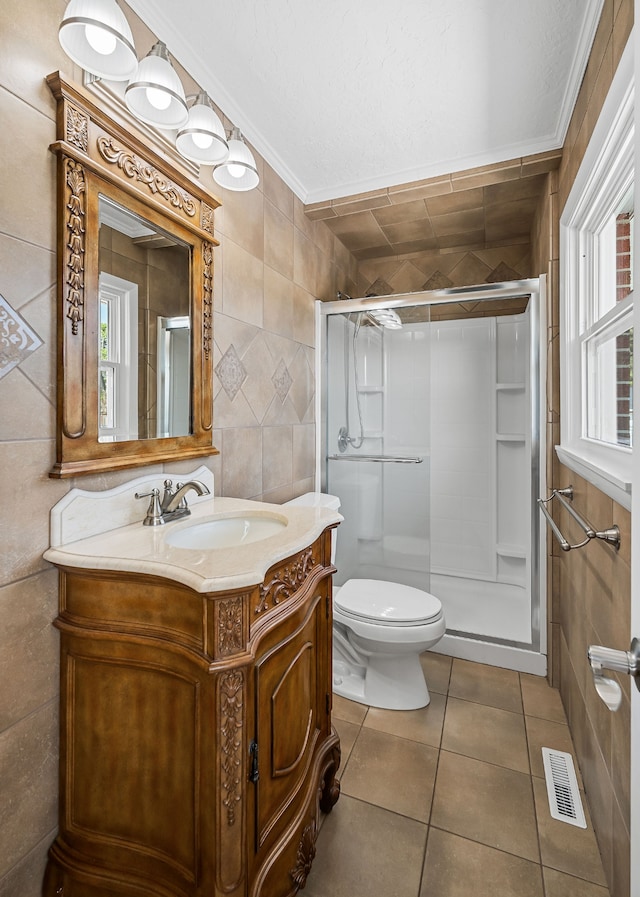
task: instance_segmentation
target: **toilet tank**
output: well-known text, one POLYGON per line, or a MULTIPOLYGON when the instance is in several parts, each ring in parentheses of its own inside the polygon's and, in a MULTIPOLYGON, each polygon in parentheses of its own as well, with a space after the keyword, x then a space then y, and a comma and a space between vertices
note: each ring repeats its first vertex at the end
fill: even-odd
MULTIPOLYGON (((291 505, 327 508, 333 510, 339 510, 341 502, 339 497, 334 495, 318 492, 309 492, 284 503, 284 505, 291 505)), ((332 542, 331 553, 331 563, 335 565, 337 528, 334 528, 331 533, 332 542)))

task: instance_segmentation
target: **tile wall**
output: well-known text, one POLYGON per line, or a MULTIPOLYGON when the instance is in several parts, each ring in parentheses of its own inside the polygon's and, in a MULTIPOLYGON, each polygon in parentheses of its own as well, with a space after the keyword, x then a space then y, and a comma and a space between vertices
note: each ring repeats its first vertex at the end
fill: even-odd
MULTIPOLYGON (((605 0, 602 15, 565 141, 560 171, 549 173, 546 195, 538 210, 532 237, 533 256, 538 272, 548 274, 549 289, 547 346, 549 354, 547 408, 547 466, 550 488, 574 485, 576 507, 598 526, 606 527, 615 522, 621 529, 621 550, 617 553, 603 543, 591 544, 581 551, 562 552, 554 541, 549 542, 550 560, 548 571, 549 618, 549 643, 552 649, 551 681, 560 688, 583 777, 606 874, 612 897, 629 897, 630 697, 628 677, 622 682, 623 702, 619 713, 611 714, 596 696, 586 655, 588 645, 594 643, 619 648, 627 648, 630 630, 630 552, 631 520, 628 512, 558 462, 553 447, 560 441, 559 336, 559 219, 633 24, 633 0, 605 0)), ((564 532, 571 533, 571 520, 560 520, 564 532)))
MULTIPOLYGON (((0 206, 0 462, 5 480, 4 499, 0 508, 0 702, 0 897, 35 897, 39 894, 47 850, 57 825, 57 765, 58 641, 52 622, 57 612, 57 574, 41 557, 49 542, 49 510, 71 487, 108 488, 131 477, 130 471, 66 482, 47 477, 55 458, 55 283, 56 275, 55 158, 47 148, 55 138, 55 105, 43 78, 59 68, 78 81, 82 76, 60 49, 56 34, 67 0, 10 0, 0 5, 0 153, 2 164, 2 202, 0 206)), ((227 495, 283 501, 311 486, 314 469, 314 296, 356 289, 357 262, 322 223, 307 220, 302 204, 268 165, 259 160, 261 188, 245 195, 220 191, 223 207, 216 214, 217 235, 221 243, 215 254, 215 443, 221 453, 208 460, 217 477, 216 490, 227 495)), ((139 55, 144 55, 153 43, 152 37, 127 9, 139 55)), ((181 72, 187 93, 194 88, 181 72)), ((195 463, 183 463, 187 472, 195 463)))

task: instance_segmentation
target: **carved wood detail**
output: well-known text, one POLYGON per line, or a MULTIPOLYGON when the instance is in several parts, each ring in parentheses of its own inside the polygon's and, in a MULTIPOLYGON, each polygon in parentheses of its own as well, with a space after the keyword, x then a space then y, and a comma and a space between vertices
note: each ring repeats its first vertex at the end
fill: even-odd
POLYGON ((296 864, 290 871, 290 875, 297 890, 304 888, 316 853, 316 848, 315 844, 317 836, 317 829, 315 820, 312 820, 303 830, 299 846, 297 851, 296 864))
POLYGON ((100 154, 106 162, 117 165, 128 177, 147 185, 151 193, 160 195, 172 206, 183 211, 191 217, 196 215, 197 205, 193 198, 185 191, 181 189, 162 173, 136 154, 118 147, 113 138, 101 136, 97 141, 97 147, 100 154))
POLYGON ((311 547, 301 552, 295 559, 285 566, 276 570, 271 579, 260 586, 260 602, 255 609, 256 616, 271 607, 278 605, 282 600, 286 600, 298 590, 313 568, 317 563, 313 555, 313 548, 311 547))
POLYGON ((243 597, 235 597, 225 600, 221 600, 217 603, 218 623, 218 634, 217 657, 227 657, 240 651, 244 646, 244 636, 242 624, 243 620, 243 597))
POLYGON ((222 676, 220 686, 220 721, 221 743, 222 803, 226 811, 227 826, 233 826, 236 820, 236 811, 242 799, 241 777, 242 757, 243 695, 244 677, 240 671, 230 671, 222 676))
POLYGON ((203 306, 202 310, 203 320, 203 347, 204 355, 206 360, 210 359, 212 337, 213 315, 213 245, 204 241, 203 246, 203 306))
POLYGON ((212 235, 214 235, 214 210, 203 201, 201 204, 201 225, 202 229, 208 232, 212 235))
POLYGON ((67 233, 65 268, 66 266, 66 296, 67 306, 66 316, 70 319, 72 334, 77 336, 84 316, 84 266, 85 244, 85 199, 86 183, 84 167, 72 160, 66 159, 66 184, 68 188, 66 207, 68 213, 66 221, 67 233))
POLYGON ((71 105, 67 106, 66 127, 66 137, 67 141, 85 152, 88 152, 89 140, 88 132, 89 126, 89 119, 87 115, 71 105))

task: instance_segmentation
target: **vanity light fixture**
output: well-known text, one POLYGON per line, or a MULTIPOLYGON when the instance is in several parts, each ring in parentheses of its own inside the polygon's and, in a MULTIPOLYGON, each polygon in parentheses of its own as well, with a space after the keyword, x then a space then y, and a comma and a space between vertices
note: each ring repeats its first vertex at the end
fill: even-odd
POLYGON ((223 125, 214 109, 210 99, 206 92, 201 91, 196 97, 189 111, 188 120, 184 126, 178 132, 176 140, 176 148, 186 158, 203 165, 215 165, 223 162, 228 157, 229 147, 223 125))
POLYGON ((70 0, 59 28, 59 42, 69 57, 84 69, 100 77, 116 81, 127 81, 135 72, 138 64, 132 34, 125 16, 114 0, 70 0))
POLYGON ((213 178, 220 186, 233 191, 247 191, 256 187, 260 181, 255 160, 251 152, 245 143, 238 128, 233 128, 228 141, 229 151, 227 159, 213 170, 213 178))
POLYGON ((141 120, 157 127, 169 129, 180 128, 187 123, 188 109, 183 87, 177 74, 171 63, 166 46, 162 41, 158 41, 138 65, 135 75, 125 90, 125 103, 132 113, 141 120))
POLYGON ((124 94, 125 105, 136 118, 155 127, 177 131, 176 148, 183 157, 200 165, 215 166, 213 178, 220 186, 233 191, 249 191, 258 185, 259 177, 255 160, 236 127, 228 137, 207 93, 200 90, 189 109, 181 81, 172 65, 166 45, 159 40, 138 64, 131 30, 123 12, 114 0, 70 0, 59 28, 59 41, 68 56, 90 74, 109 81, 129 81, 124 94))

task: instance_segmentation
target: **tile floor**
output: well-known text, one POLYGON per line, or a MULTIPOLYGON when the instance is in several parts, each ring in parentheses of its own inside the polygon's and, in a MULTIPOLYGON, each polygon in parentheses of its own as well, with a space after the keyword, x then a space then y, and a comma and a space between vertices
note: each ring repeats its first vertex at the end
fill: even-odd
POLYGON ((537 677, 429 653, 422 656, 432 698, 429 707, 415 711, 383 711, 334 697, 333 718, 342 743, 341 796, 332 813, 323 819, 317 842, 317 853, 304 893, 308 897, 570 897, 609 897, 586 802, 582 794, 588 828, 584 830, 552 819, 549 812, 540 747, 545 746, 574 753, 559 693, 537 677))

